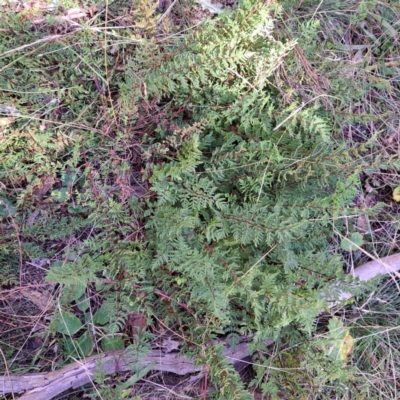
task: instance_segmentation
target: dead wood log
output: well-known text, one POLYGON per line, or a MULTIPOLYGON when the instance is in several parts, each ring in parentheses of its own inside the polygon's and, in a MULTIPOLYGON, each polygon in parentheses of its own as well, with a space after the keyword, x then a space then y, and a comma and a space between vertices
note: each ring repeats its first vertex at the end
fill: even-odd
MULTIPOLYGON (((195 367, 193 362, 181 355, 177 352, 167 353, 162 350, 153 350, 147 357, 140 359, 136 359, 122 350, 120 351, 114 351, 86 358, 72 363, 59 370, 46 373, 27 374, 19 375, 7 375, 0 377, 0 393, 3 394, 7 393, 22 394, 19 398, 21 400, 49 400, 61 393, 70 389, 74 389, 93 382, 96 372, 100 372, 104 375, 108 375, 132 370, 132 366, 144 368, 150 364, 154 363, 152 370, 171 372, 180 375, 184 375, 201 371, 203 367, 199 366, 195 367)), ((248 343, 239 343, 234 349, 227 346, 223 353, 227 359, 231 361, 234 365, 249 355, 248 347, 248 343)), ((267 345, 274 342, 268 341, 267 345)))
MULTIPOLYGON (((27 400, 50 400, 67 389, 75 389, 89 383, 93 383, 95 373, 101 371, 104 375, 127 371, 131 370, 130 366, 135 364, 143 368, 154 362, 153 370, 168 372, 184 375, 201 371, 201 366, 195 367, 193 362, 175 352, 165 352, 161 350, 153 350, 146 358, 137 360, 121 351, 114 351, 86 358, 70 364, 59 370, 46 373, 16 375, 10 374, 0 377, 0 394, 12 393, 17 394, 23 394, 18 399, 27 400)), ((397 254, 365 263, 354 270, 353 275, 363 281, 367 281, 380 274, 394 273, 399 277, 400 263, 400 254, 397 254)), ((239 343, 234 349, 228 346, 224 349, 224 354, 234 365, 249 356, 248 343, 239 343)), ((343 292, 339 296, 342 300, 351 298, 351 294, 343 292)), ((336 304, 331 302, 329 306, 333 307, 336 304)))
MULTIPOLYGON (((360 281, 368 281, 379 275, 392 274, 397 275, 395 276, 400 277, 400 275, 398 272, 400 269, 400 253, 377 259, 363 264, 355 269, 352 274, 354 278, 359 278, 360 281)), ((352 294, 345 292, 341 292, 339 295, 339 301, 351 299, 352 294)), ((330 307, 336 306, 337 302, 332 302, 328 301, 330 307)))

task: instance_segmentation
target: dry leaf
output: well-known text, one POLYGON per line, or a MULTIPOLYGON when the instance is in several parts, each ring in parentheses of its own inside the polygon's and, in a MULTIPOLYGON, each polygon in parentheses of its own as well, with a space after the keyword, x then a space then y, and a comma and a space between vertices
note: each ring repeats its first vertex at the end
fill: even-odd
POLYGON ((4 118, 0 118, 0 127, 4 127, 12 123, 16 120, 16 117, 2 117, 4 118))

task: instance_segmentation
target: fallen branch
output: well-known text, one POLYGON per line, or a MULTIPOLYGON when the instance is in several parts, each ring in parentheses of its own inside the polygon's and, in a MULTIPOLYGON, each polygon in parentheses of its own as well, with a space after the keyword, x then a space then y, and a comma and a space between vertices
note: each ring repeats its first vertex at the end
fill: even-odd
MULTIPOLYGON (((19 400, 49 400, 68 389, 74 389, 93 382, 95 374, 99 372, 103 375, 108 375, 132 370, 132 366, 144 368, 154 362, 152 370, 175 373, 181 375, 202 371, 202 366, 194 366, 193 362, 176 352, 168 353, 161 350, 153 350, 146 358, 136 359, 122 350, 108 352, 83 359, 70 364, 59 370, 46 373, 1 376, 0 381, 0 393, 23 393, 19 400)), ((240 368, 241 361, 247 357, 249 353, 247 343, 240 343, 234 349, 227 347, 223 353, 227 359, 231 361, 235 367, 240 368)), ((267 344, 274 343, 268 340, 267 344)))
MULTIPOLYGON (((377 259, 363 264, 355 269, 353 273, 353 277, 358 278, 362 281, 368 281, 379 275, 389 274, 392 273, 399 277, 400 277, 400 273, 396 272, 400 270, 400 253, 389 256, 377 259)), ((346 300, 350 299, 353 295, 344 291, 339 294, 339 300, 346 300)), ((332 307, 338 303, 330 303, 329 306, 332 307)))
MULTIPOLYGON (((154 350, 145 358, 137 360, 121 351, 114 351, 86 358, 68 365, 59 370, 46 373, 15 375, 7 375, 0 377, 0 394, 13 393, 22 393, 21 400, 49 400, 69 389, 74 389, 92 382, 97 371, 105 375, 132 370, 131 366, 135 364, 143 368, 154 362, 153 370, 169 372, 181 375, 202 371, 202 366, 195 367, 193 362, 176 352, 165 352, 161 350, 154 350)), ((363 281, 367 281, 380 274, 393 273, 397 275, 400 268, 400 253, 368 262, 355 269, 353 275, 363 281)), ((235 368, 239 369, 245 358, 249 356, 248 343, 241 343, 234 348, 226 347, 224 351, 225 357, 232 362, 235 368)), ((342 300, 351 298, 352 294, 343 292, 339 296, 342 300)), ((331 308, 336 304, 330 303, 331 308)), ((268 340, 268 344, 274 343, 268 340)))

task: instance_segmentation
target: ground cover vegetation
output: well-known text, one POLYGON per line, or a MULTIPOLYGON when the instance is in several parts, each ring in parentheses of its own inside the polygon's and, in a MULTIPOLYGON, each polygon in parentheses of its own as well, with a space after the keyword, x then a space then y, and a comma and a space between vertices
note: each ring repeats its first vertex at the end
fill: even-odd
MULTIPOLYGON (((156 373, 132 363, 131 371, 110 378, 99 372, 90 384, 62 398, 171 398, 266 399, 399 398, 399 290, 396 278, 355 283, 348 273, 370 259, 398 252, 399 207, 395 189, 399 186, 400 44, 400 8, 396 1, 273 1, 246 0, 224 4, 222 13, 210 3, 175 2, 129 1, 54 2, 1 2, 0 33, 0 193, 1 369, 5 375, 51 371, 98 353, 125 350, 136 360, 144 359, 154 348, 180 342, 172 349, 204 366, 203 371, 178 380, 176 375, 156 373), (246 340, 253 356, 245 368, 235 368, 223 354, 227 344, 232 347, 246 340), (336 299, 342 290, 354 294, 355 301, 330 310, 326 299, 336 299)), ((11 392, 2 398, 16 398, 11 392)))

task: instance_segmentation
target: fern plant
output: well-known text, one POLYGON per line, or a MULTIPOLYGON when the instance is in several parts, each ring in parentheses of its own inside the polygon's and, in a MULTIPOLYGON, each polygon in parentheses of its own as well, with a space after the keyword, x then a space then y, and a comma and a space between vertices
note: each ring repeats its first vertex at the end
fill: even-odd
MULTIPOLYGON (((214 398, 250 398, 239 376, 223 355, 222 346, 212 346, 213 340, 225 334, 234 345, 242 335, 253 335, 253 351, 265 351, 264 338, 282 339, 289 346, 299 346, 311 358, 317 346, 308 346, 315 328, 314 320, 326 303, 319 293, 344 275, 340 256, 330 251, 335 232, 342 232, 342 217, 355 211, 348 207, 357 191, 357 160, 332 140, 330 116, 313 103, 303 104, 297 96, 287 105, 274 81, 274 73, 293 48, 295 41, 274 39, 272 14, 279 15, 280 7, 268 8, 259 0, 243 0, 234 12, 225 12, 184 37, 178 35, 164 40, 151 36, 155 28, 154 7, 139 2, 134 36, 128 29, 119 31, 124 40, 112 49, 123 49, 123 74, 113 54, 97 46, 108 39, 96 30, 78 30, 71 35, 83 45, 75 47, 57 43, 45 43, 42 58, 26 53, 8 55, 1 67, 8 71, 0 81, 8 90, 23 93, 14 100, 21 115, 15 131, 7 130, 1 148, 3 154, 1 178, 6 182, 4 193, 0 191, 0 216, 8 221, 1 247, 0 261, 9 260, 15 270, 21 267, 20 258, 48 257, 52 264, 45 280, 59 284, 58 309, 53 318, 51 332, 62 337, 63 350, 72 357, 88 355, 94 349, 109 350, 126 346, 122 336, 129 313, 140 312, 150 321, 154 318, 186 340, 183 351, 205 365, 216 388, 214 398), (28 75, 24 67, 53 69, 64 77, 63 87, 47 88, 45 78, 28 75), (151 190, 146 200, 132 194, 132 187, 148 184, 151 190), (13 79, 21 68, 28 88, 25 94, 13 79), (105 71, 112 71, 113 81, 105 71)), ((279 379, 269 383, 261 370, 275 361, 260 356, 260 368, 254 382, 268 392, 279 379)), ((342 378, 335 367, 319 380, 325 385, 342 378)), ((312 365, 321 364, 330 362, 321 355, 312 365)), ((1 101, 12 102, 6 90, 1 101)), ((13 37, 13 46, 20 46, 19 37, 13 37)))
MULTIPOLYGON (((272 83, 273 72, 293 46, 293 42, 282 43, 273 40, 271 12, 258 1, 244 1, 236 12, 222 14, 216 22, 207 24, 179 45, 185 50, 147 72, 142 79, 147 89, 147 95, 186 112, 173 120, 173 126, 158 126, 158 135, 146 151, 148 173, 157 200, 148 202, 145 214, 148 244, 141 263, 153 285, 171 294, 177 302, 164 307, 160 304, 155 311, 168 323, 177 323, 192 342, 199 337, 209 342, 221 334, 241 335, 254 334, 254 349, 262 348, 262 339, 287 337, 294 343, 314 331, 314 320, 325 303, 319 294, 333 279, 344 276, 340 256, 329 251, 333 230, 342 231, 342 218, 357 191, 357 164, 344 149, 331 140, 329 119, 316 106, 293 103, 284 108, 281 96, 272 83), (178 304, 185 304, 192 312, 185 312, 178 304)), ((221 388, 219 395, 225 399, 224 390, 232 385, 228 371, 224 376, 212 375, 221 388)), ((217 354, 207 361, 212 368, 219 363, 217 354)), ((237 381, 236 393, 244 393, 237 381)))

